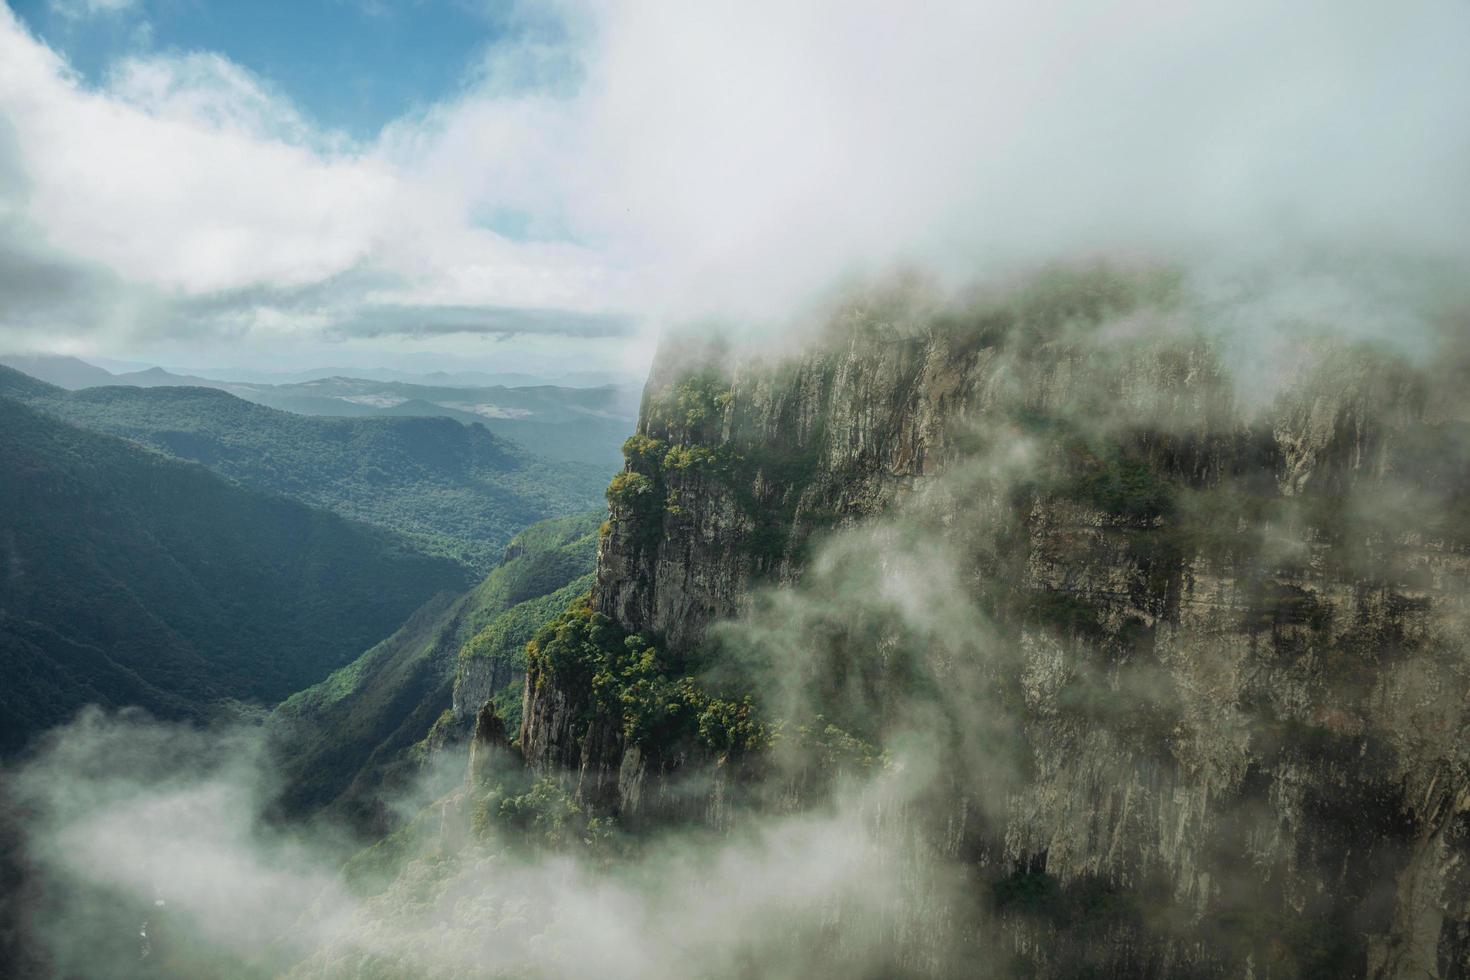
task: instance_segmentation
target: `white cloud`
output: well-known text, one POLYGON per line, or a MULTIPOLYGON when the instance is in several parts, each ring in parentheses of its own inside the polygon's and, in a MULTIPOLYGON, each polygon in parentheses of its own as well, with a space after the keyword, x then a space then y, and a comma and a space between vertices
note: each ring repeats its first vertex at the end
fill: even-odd
MULTIPOLYGON (((319 130, 270 85, 215 53, 157 56, 120 63, 98 90, 84 86, 7 11, 0 13, 0 107, 26 188, 2 194, 48 247, 132 284, 136 309, 151 314, 183 297, 220 307, 217 320, 236 333, 268 321, 348 333, 361 309, 513 307, 668 316, 775 314, 850 271, 912 261, 954 278, 1077 253, 1272 254, 1286 243, 1322 243, 1466 257, 1463 230, 1470 215, 1470 64, 1460 42, 1470 34, 1470 6, 1449 0, 1383 5, 1310 0, 1284 8, 1264 0, 1207 3, 935 2, 917 11, 874 0, 820 0, 795 6, 727 1, 693 5, 633 0, 563 8, 572 26, 496 50, 457 97, 393 123, 368 144, 319 130), (502 215, 521 215, 524 234, 506 238, 490 226, 502 215)), ((147 330, 112 311, 104 320, 112 330, 147 330)))
POLYGON ((137 0, 49 0, 51 9, 65 17, 74 19, 116 14, 133 9, 137 6, 137 0))
POLYGON ((137 109, 145 116, 210 130, 233 130, 259 141, 273 141, 302 144, 321 143, 324 149, 343 146, 344 138, 330 134, 319 136, 286 97, 257 77, 217 53, 196 52, 167 57, 129 57, 119 62, 108 75, 107 94, 114 100, 137 109))
POLYGON ((1426 1, 1387 8, 1356 2, 1174 4, 1158 0, 1120 4, 1007 2, 926 4, 922 13, 883 2, 834 2, 775 8, 759 4, 621 4, 609 19, 588 88, 589 138, 605 180, 583 189, 579 207, 615 237, 653 243, 655 262, 674 261, 701 284, 696 294, 739 302, 754 269, 779 302, 852 262, 880 265, 899 256, 967 276, 982 265, 1122 247, 1163 252, 1206 245, 1242 248, 1276 234, 1456 248, 1470 212, 1470 187, 1456 176, 1470 170, 1470 64, 1460 42, 1470 34, 1470 6, 1426 1))
MULTIPOLYGON (((283 304, 298 328, 328 330, 354 321, 362 310, 441 306, 479 306, 508 307, 596 312, 604 306, 599 259, 572 245, 512 243, 469 222, 469 205, 453 182, 436 184, 434 173, 410 171, 383 151, 314 128, 278 91, 218 54, 196 53, 128 59, 116 66, 98 91, 83 86, 56 54, 25 33, 8 10, 0 13, 0 107, 16 160, 5 196, 28 227, 31 243, 114 274, 133 287, 125 304, 116 295, 73 330, 159 331, 169 308, 213 306, 211 318, 198 317, 194 329, 279 336, 283 304)), ((12 310, 10 332, 20 332, 12 310)))
POLYGON ((221 59, 188 56, 174 63, 130 61, 113 77, 114 87, 97 93, 84 89, 56 55, 23 33, 8 12, 0 31, 0 106, 20 152, 25 180, 24 212, 55 246, 81 258, 96 261, 139 283, 194 292, 232 287, 264 279, 303 283, 340 270, 364 253, 365 209, 383 198, 388 177, 355 159, 326 157, 265 131, 283 122, 259 88, 221 59))

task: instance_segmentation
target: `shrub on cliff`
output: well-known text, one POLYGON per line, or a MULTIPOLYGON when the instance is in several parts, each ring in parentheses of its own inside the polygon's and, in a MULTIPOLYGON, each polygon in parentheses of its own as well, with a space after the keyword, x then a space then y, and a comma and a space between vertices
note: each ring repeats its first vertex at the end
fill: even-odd
POLYGON ((576 601, 561 615, 540 629, 527 646, 527 666, 537 684, 551 681, 575 703, 583 704, 588 714, 613 718, 626 741, 654 751, 692 740, 720 753, 747 751, 765 743, 766 729, 757 719, 753 700, 748 696, 738 700, 715 697, 675 664, 657 642, 641 634, 628 634, 592 607, 589 594, 576 601))

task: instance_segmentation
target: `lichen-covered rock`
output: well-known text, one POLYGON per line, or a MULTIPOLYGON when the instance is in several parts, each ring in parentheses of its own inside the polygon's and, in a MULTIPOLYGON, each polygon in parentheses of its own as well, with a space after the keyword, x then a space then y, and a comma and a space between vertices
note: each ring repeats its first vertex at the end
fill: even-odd
POLYGON ((457 660, 452 693, 452 711, 455 717, 468 723, 494 695, 513 680, 516 667, 505 658, 493 657, 461 657, 457 660))

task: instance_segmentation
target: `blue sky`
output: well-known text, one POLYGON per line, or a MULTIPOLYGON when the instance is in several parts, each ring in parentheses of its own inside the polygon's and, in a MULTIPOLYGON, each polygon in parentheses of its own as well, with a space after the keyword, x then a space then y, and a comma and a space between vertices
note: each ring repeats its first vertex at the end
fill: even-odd
POLYGON ((366 140, 392 119, 445 99, 459 89, 488 45, 512 38, 517 30, 505 4, 464 0, 249 0, 137 0, 114 7, 106 3, 92 8, 86 0, 12 0, 12 7, 35 34, 67 57, 73 67, 95 85, 117 57, 156 51, 208 51, 220 53, 278 87, 315 123, 366 140))

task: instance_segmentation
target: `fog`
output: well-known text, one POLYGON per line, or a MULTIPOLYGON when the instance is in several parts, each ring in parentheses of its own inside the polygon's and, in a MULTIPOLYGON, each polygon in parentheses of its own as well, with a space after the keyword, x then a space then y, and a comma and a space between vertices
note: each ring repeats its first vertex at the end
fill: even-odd
POLYGON ((23 894, 27 942, 53 976, 274 976, 305 959, 291 976, 538 976, 839 975, 889 961, 901 947, 923 957, 938 955, 918 949, 946 914, 946 878, 928 863, 918 842, 883 839, 873 818, 903 804, 902 773, 843 790, 831 807, 754 823, 727 837, 668 832, 616 862, 573 841, 568 853, 533 854, 491 836, 456 850, 438 839, 438 810, 391 885, 375 877, 351 887, 340 874, 345 842, 328 827, 272 829, 256 821, 271 779, 256 734, 246 730, 198 732, 126 715, 108 717, 92 711, 58 733, 10 782, 11 797, 27 810, 24 853, 32 878, 23 894), (913 881, 940 889, 914 904, 913 881))

